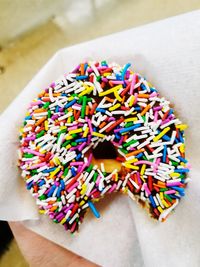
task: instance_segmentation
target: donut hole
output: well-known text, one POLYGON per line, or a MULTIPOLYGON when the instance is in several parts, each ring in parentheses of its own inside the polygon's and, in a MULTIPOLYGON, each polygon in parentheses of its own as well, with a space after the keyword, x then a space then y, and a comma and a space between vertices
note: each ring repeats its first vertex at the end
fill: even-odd
MULTIPOLYGON (((117 169, 119 172, 121 169, 121 162, 117 161, 116 159, 118 155, 118 153, 116 149, 112 143, 108 141, 103 141, 105 142, 100 142, 96 147, 91 150, 92 154, 93 154, 92 163, 93 165, 97 165, 99 169, 100 167, 101 169, 101 163, 103 163, 106 171, 107 173, 111 173, 114 169, 117 169)), ((88 154, 89 156, 89 153, 88 154)))
POLYGON ((96 159, 116 159, 117 155, 118 155, 117 151, 112 143, 108 141, 103 141, 105 142, 100 142, 92 151, 93 155, 95 158, 96 159))

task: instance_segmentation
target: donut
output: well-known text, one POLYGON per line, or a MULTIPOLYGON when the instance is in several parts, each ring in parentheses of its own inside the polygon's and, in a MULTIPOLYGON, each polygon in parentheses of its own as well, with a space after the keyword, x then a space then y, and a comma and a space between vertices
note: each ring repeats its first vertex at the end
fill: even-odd
POLYGON ((115 63, 109 64, 105 61, 100 62, 85 62, 80 64, 72 71, 62 76, 39 94, 30 104, 21 129, 20 128, 19 160, 18 164, 27 188, 35 199, 41 214, 47 214, 55 223, 59 223, 72 233, 78 230, 87 210, 90 209, 96 217, 101 217, 94 203, 109 193, 121 192, 135 200, 148 210, 150 216, 163 222, 185 194, 185 188, 188 181, 189 164, 185 157, 185 142, 184 131, 187 127, 175 115, 169 101, 159 95, 158 91, 143 77, 130 69, 131 63, 126 64, 122 67, 115 63), (108 169, 104 163, 111 161, 108 169))

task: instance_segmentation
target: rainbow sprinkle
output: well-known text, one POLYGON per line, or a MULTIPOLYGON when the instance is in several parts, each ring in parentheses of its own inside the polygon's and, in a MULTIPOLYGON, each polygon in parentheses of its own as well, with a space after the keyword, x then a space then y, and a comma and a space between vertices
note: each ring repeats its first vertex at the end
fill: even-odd
POLYGON ((55 223, 59 223, 72 233, 78 230, 80 224, 83 220, 86 211, 89 207, 97 219, 101 216, 93 204, 106 194, 119 191, 129 195, 133 199, 147 206, 151 216, 161 221, 165 220, 168 215, 174 208, 184 194, 184 189, 188 181, 189 164, 185 158, 184 131, 187 126, 174 116, 174 112, 165 98, 160 97, 156 89, 140 75, 130 70, 130 63, 121 68, 118 64, 109 64, 105 61, 100 62, 86 62, 79 65, 70 73, 63 76, 40 93, 30 104, 20 134, 19 165, 27 188, 36 200, 40 213, 47 214, 55 223), (120 170, 115 169, 110 173, 106 172, 103 162, 100 167, 92 164, 93 153, 96 148, 102 146, 106 142, 112 145, 117 154, 115 158, 122 165, 120 170))

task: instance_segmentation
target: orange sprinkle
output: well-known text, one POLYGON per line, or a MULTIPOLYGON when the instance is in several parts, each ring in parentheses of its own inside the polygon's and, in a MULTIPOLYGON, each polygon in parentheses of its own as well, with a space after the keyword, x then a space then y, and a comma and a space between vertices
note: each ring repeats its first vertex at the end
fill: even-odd
POLYGON ((140 94, 139 93, 138 98, 149 98, 151 96, 148 94, 140 94))
POLYGON ((35 124, 37 126, 38 126, 43 123, 46 119, 46 116, 38 120, 35 124))
POLYGON ((80 65, 81 75, 84 75, 84 64, 82 62, 80 65))
POLYGON ((106 124, 105 120, 104 122, 102 122, 99 126, 100 129, 104 127, 106 124))
POLYGON ((105 99, 109 102, 113 103, 114 101, 115 100, 108 97, 105 97, 105 99))
POLYGON ((46 112, 46 110, 41 108, 39 109, 34 110, 34 113, 37 113, 46 112))
POLYGON ((141 117, 142 116, 151 108, 151 105, 149 103, 143 110, 141 113, 141 117))
POLYGON ((87 104, 86 109, 86 111, 85 112, 87 116, 89 113, 89 106, 87 104))
POLYGON ((144 152, 144 148, 138 150, 136 150, 130 153, 126 154, 126 157, 129 157, 134 156, 142 152, 144 152))

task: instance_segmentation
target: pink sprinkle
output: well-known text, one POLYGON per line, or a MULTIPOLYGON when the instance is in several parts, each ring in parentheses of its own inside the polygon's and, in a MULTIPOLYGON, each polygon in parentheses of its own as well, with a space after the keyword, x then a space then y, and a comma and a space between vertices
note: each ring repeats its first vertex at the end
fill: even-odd
POLYGON ((24 152, 36 155, 37 156, 44 157, 45 155, 33 150, 26 148, 22 149, 23 151, 24 152))
POLYGON ((152 194, 151 193, 146 183, 143 184, 144 189, 148 196, 152 194))
POLYGON ((46 163, 44 162, 42 163, 41 163, 34 165, 30 166, 29 169, 32 170, 46 165, 46 163))
POLYGON ((90 130, 91 135, 93 131, 92 125, 90 119, 87 118, 86 120, 88 123, 89 128, 90 130))
POLYGON ((169 191, 165 191, 164 194, 175 194, 177 192, 174 190, 167 190, 169 191))
POLYGON ((165 184, 167 184, 167 186, 177 186, 181 185, 181 182, 177 182, 176 180, 175 182, 171 181, 173 182, 169 181, 165 184))
POLYGON ((109 190, 108 193, 110 193, 114 191, 117 185, 116 183, 114 184, 113 185, 109 190))
POLYGON ((130 93, 132 96, 134 89, 135 84, 136 82, 136 77, 137 77, 135 73, 132 78, 130 89, 130 93))
POLYGON ((158 111, 155 111, 154 118, 154 122, 157 122, 158 116, 158 111))
POLYGON ((134 165, 145 164, 155 166, 155 163, 149 161, 143 160, 139 160, 141 161, 134 162, 134 165))
POLYGON ((74 183, 67 191, 70 192, 77 186, 78 186, 79 182, 74 183))

